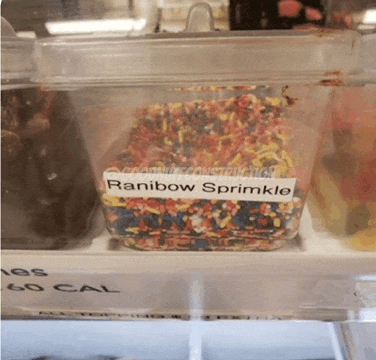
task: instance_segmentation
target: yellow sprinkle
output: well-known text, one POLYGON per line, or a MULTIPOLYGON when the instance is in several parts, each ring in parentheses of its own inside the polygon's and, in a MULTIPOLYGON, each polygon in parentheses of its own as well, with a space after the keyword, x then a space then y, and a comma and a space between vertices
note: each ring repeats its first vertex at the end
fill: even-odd
POLYGON ((278 177, 282 177, 280 176, 283 175, 287 173, 288 169, 288 167, 282 164, 278 164, 277 166, 276 164, 276 172, 278 177))
POLYGON ((289 140, 288 139, 288 136, 284 134, 278 134, 277 137, 282 140, 285 141, 289 140))
POLYGON ((241 160, 241 154, 238 153, 234 158, 232 161, 232 164, 235 165, 241 160))
POLYGON ((182 204, 184 205, 179 205, 175 207, 179 210, 184 210, 190 207, 190 204, 182 204))
POLYGON ((180 103, 174 103, 173 105, 172 103, 171 109, 174 110, 175 110, 181 107, 183 105, 180 103))
POLYGON ((183 136, 183 132, 180 130, 178 131, 179 143, 183 143, 183 139, 184 141, 183 136))
POLYGON ((139 230, 139 228, 137 227, 133 227, 135 228, 128 228, 127 231, 130 232, 135 233, 133 234, 138 234, 139 230))
POLYGON ((275 217, 277 214, 275 212, 271 212, 270 215, 270 217, 275 217))
POLYGON ((267 145, 263 144, 260 146, 260 147, 258 152, 262 152, 269 151, 269 147, 267 145))
POLYGON ((167 136, 164 138, 164 143, 167 145, 172 145, 172 143, 167 136))
POLYGON ((250 153, 254 153, 254 149, 250 146, 247 146, 245 149, 246 152, 250 153))
POLYGON ((207 235, 210 236, 216 237, 220 237, 220 235, 216 233, 212 232, 207 232, 207 235))
POLYGON ((126 240, 129 245, 134 245, 135 244, 135 240, 133 238, 129 238, 126 240))
POLYGON ((282 157, 286 162, 288 166, 288 167, 292 168, 294 166, 293 163, 293 162, 291 158, 286 151, 282 151, 282 157))
POLYGON ((103 194, 102 197, 103 200, 107 206, 121 206, 124 204, 120 202, 120 198, 118 197, 110 196, 106 194, 103 194))
POLYGON ((232 139, 234 138, 234 134, 230 134, 228 135, 223 136, 219 139, 222 141, 224 141, 228 139, 232 139))
POLYGON ((186 222, 187 221, 189 217, 186 215, 183 217, 183 221, 186 222))
POLYGON ((252 161, 252 165, 256 167, 263 167, 263 165, 261 161, 257 159, 253 159, 252 161))
POLYGON ((271 151, 270 151, 268 152, 267 152, 263 154, 263 158, 270 160, 274 159, 275 157, 275 153, 271 151))
POLYGON ((167 121, 165 118, 163 121, 163 132, 166 132, 167 128, 167 121))
POLYGON ((357 250, 366 251, 375 251, 376 249, 376 229, 373 227, 369 227, 369 228, 359 231, 348 240, 351 247, 357 250))
POLYGON ((266 97, 265 99, 265 103, 275 106, 279 106, 281 102, 279 101, 281 100, 275 97, 266 97))
POLYGON ((279 145, 277 143, 272 143, 269 145, 269 149, 272 151, 280 150, 278 149, 280 148, 279 145))
POLYGON ((222 220, 220 224, 220 228, 224 228, 230 221, 232 218, 231 216, 228 216, 222 220))
POLYGON ((227 119, 227 115, 225 114, 219 114, 219 117, 221 121, 226 121, 227 119))
POLYGON ((273 218, 273 223, 274 227, 280 227, 281 225, 281 220, 279 218, 275 218, 274 220, 273 218))
POLYGON ((152 213, 160 215, 158 214, 161 214, 159 210, 157 209, 155 209, 151 207, 145 207, 145 211, 146 210, 152 213))

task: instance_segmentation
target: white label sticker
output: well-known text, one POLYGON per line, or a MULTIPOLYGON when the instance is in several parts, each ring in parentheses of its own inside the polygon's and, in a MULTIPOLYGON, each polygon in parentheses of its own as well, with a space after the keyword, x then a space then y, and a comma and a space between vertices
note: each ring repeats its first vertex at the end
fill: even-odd
POLYGON ((202 199, 229 200, 256 201, 281 202, 288 202, 292 200, 296 182, 296 178, 290 178, 286 179, 225 176, 170 174, 132 173, 104 172, 103 177, 108 195, 119 197, 183 198, 202 199))

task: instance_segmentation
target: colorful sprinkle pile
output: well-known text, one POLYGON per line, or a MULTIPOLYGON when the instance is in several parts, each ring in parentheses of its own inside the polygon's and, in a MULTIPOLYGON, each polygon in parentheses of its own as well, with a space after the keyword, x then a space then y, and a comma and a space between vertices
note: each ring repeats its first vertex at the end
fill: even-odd
MULTIPOLYGON (((107 171, 116 172, 131 172, 135 168, 186 169, 230 167, 240 169, 249 168, 268 171, 269 177, 284 178, 296 177, 293 161, 288 151, 287 145, 289 138, 285 125, 280 99, 273 97, 258 98, 248 91, 238 96, 219 100, 198 100, 189 102, 158 104, 148 107, 138 108, 135 112, 136 121, 124 150, 108 167, 107 171)), ((286 241, 296 235, 303 204, 301 191, 295 189, 293 201, 286 203, 224 200, 142 198, 124 198, 110 196, 102 190, 102 199, 109 228, 113 234, 119 237, 124 245, 143 250, 271 250, 283 246, 286 241)))

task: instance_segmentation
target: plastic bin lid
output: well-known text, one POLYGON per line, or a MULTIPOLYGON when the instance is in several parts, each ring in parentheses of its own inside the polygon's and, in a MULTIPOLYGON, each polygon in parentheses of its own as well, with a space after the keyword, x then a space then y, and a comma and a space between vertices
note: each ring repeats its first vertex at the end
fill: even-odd
POLYGON ((187 21, 186 32, 177 34, 154 34, 137 37, 118 35, 77 36, 52 38, 36 42, 36 56, 38 67, 38 79, 50 85, 57 84, 68 86, 105 84, 110 85, 116 83, 128 84, 191 83, 233 82, 238 84, 251 81, 265 83, 277 81, 288 82, 316 81, 327 77, 359 73, 360 34, 350 31, 328 30, 300 31, 242 31, 238 32, 222 31, 213 31, 211 8, 207 4, 198 4, 191 8, 187 21))
POLYGON ((1 18, 1 68, 2 88, 10 87, 28 83, 35 70, 32 54, 35 41, 31 39, 18 38, 12 27, 4 18, 1 18))

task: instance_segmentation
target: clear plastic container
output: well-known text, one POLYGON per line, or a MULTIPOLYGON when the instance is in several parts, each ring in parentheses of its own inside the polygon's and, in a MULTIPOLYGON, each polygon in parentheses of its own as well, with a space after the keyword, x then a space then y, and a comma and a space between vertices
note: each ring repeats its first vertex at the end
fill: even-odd
POLYGON ((338 93, 329 124, 324 134, 313 176, 310 206, 311 212, 314 216, 314 224, 318 232, 327 232, 347 243, 352 249, 375 251, 376 247, 376 131, 376 85, 354 87, 347 87, 338 93))
POLYGON ((42 86, 31 83, 30 79, 35 69, 32 60, 34 41, 17 38, 10 25, 2 18, 2 39, 1 43, 2 73, 1 108, 1 170, 2 174, 1 191, 2 195, 1 214, 2 249, 53 249, 81 245, 90 241, 91 237, 99 233, 101 225, 93 226, 92 221, 96 209, 99 205, 98 197, 91 174, 86 152, 80 139, 73 113, 69 105, 69 100, 65 92, 46 92, 42 86))
POLYGON ((360 56, 362 61, 363 75, 356 77, 345 87, 338 89, 332 106, 319 150, 313 173, 311 190, 308 202, 315 230, 346 244, 355 250, 370 251, 376 250, 376 114, 376 34, 362 36, 360 56))
POLYGON ((38 42, 36 54, 40 79, 51 88, 68 90, 90 156, 109 230, 125 246, 142 250, 268 250, 279 248, 296 236, 322 128, 336 88, 347 75, 357 72, 359 36, 353 32, 326 31, 307 32, 213 32, 151 35, 139 38, 116 36, 55 38, 38 42))

